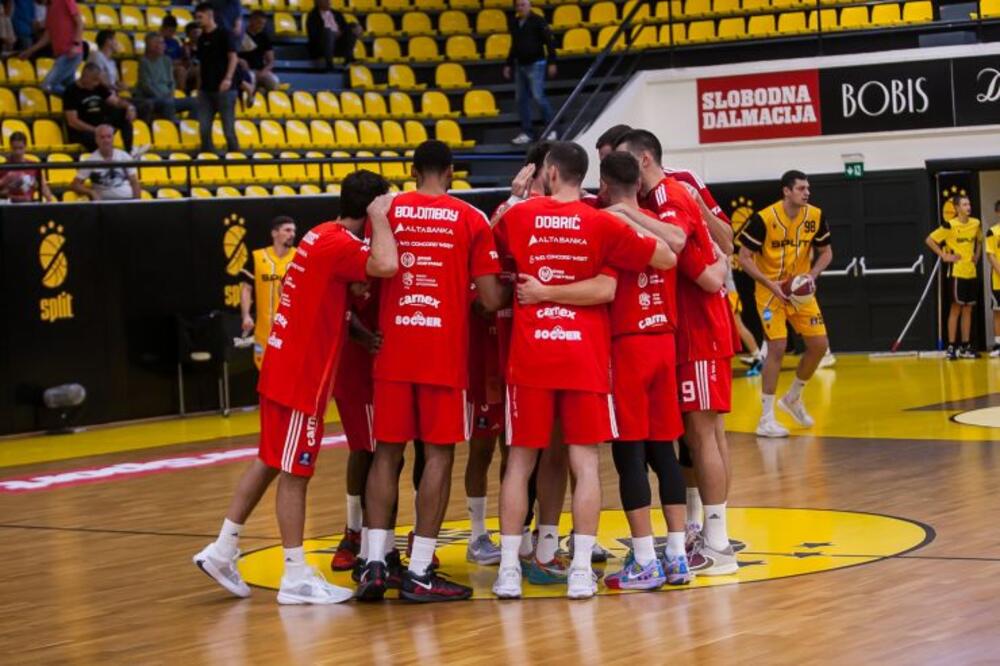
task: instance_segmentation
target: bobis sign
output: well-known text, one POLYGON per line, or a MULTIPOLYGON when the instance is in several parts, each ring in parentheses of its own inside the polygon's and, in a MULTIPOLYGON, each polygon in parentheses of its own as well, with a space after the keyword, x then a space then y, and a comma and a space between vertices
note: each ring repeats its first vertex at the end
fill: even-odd
POLYGON ((699 110, 699 141, 706 143, 789 137, 815 136, 821 133, 818 70, 794 71, 700 79, 697 83, 699 110))

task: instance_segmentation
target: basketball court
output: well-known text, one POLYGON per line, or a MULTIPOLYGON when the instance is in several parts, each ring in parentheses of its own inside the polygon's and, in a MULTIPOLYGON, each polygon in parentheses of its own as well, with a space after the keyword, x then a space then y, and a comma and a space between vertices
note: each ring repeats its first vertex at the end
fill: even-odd
MULTIPOLYGON (((1000 460, 1000 362, 839 355, 836 366, 819 371, 805 392, 817 425, 812 431, 793 430, 790 440, 759 440, 754 434, 760 383, 736 370, 733 413, 727 423, 736 475, 730 506, 730 534, 746 542, 739 573, 652 593, 601 592, 593 601, 568 602, 561 587, 526 586, 523 602, 498 602, 489 593, 496 569, 465 563, 468 528, 461 482, 466 452, 459 448, 450 505, 438 550, 444 573, 476 590, 472 601, 422 606, 391 600, 379 604, 281 608, 274 600, 282 559, 270 490, 246 528, 240 571, 254 589, 248 601, 230 597, 191 564, 191 556, 214 537, 234 484, 255 453, 257 417, 254 411, 98 428, 72 435, 0 440, 0 555, 5 563, 0 645, 9 663, 555 663, 622 663, 655 653, 660 662, 680 656, 701 663, 982 663, 998 652, 995 601, 1000 593, 1000 541, 991 519, 1000 507, 995 492, 1000 460)), ((345 443, 332 421, 308 501, 306 558, 334 582, 348 584, 349 575, 330 572, 329 560, 343 530, 345 443)), ((604 508, 598 538, 617 558, 628 552, 628 529, 619 507, 616 475, 608 451, 602 459, 604 508)), ((413 516, 409 482, 403 481, 397 539, 403 543, 413 516)), ((497 468, 491 471, 489 527, 496 530, 497 468)), ((560 533, 568 536, 571 518, 565 513, 560 533)))

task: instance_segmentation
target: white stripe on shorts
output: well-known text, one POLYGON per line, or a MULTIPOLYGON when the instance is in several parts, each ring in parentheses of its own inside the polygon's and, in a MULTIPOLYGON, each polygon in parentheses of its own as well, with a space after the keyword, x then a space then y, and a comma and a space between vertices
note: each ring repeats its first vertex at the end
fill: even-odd
POLYGON ((301 430, 301 426, 303 417, 303 413, 294 409, 289 420, 289 425, 283 452, 281 469, 287 473, 291 473, 294 460, 294 455, 297 443, 301 430))
POLYGON ((507 446, 511 446, 512 436, 511 401, 511 388, 509 385, 505 387, 505 442, 507 446))
POLYGON ((616 414, 612 395, 608 393, 607 397, 611 430, 612 435, 612 439, 619 439, 619 430, 617 424, 616 414))

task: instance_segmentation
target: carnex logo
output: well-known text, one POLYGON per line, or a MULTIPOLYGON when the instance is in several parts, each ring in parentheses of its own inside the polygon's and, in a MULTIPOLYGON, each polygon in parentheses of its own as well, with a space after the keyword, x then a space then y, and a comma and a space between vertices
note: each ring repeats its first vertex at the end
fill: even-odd
POLYGON ((985 82, 985 88, 976 95, 976 100, 981 103, 990 103, 1000 100, 1000 71, 994 68, 987 67, 981 70, 977 75, 977 82, 985 82))

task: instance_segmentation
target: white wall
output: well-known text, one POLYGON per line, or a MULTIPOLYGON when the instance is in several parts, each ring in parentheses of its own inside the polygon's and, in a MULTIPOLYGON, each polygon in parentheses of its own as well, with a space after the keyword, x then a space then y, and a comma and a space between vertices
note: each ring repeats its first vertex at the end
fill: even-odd
MULTIPOLYGON (((665 150, 664 164, 692 169, 709 182, 745 181, 777 178, 785 170, 795 168, 811 173, 836 173, 843 170, 843 154, 858 153, 863 154, 866 171, 923 168, 927 159, 996 155, 1000 150, 1000 125, 847 135, 723 143, 700 145, 698 141, 698 111, 696 84, 698 78, 794 70, 1000 54, 1000 44, 927 48, 837 56, 731 64, 718 66, 638 72, 617 94, 591 128, 574 139, 590 151, 592 163, 596 164, 596 152, 593 147, 599 135, 608 127, 622 123, 651 130, 660 138, 665 150)), ((591 168, 585 186, 597 186, 597 169, 591 168)))

